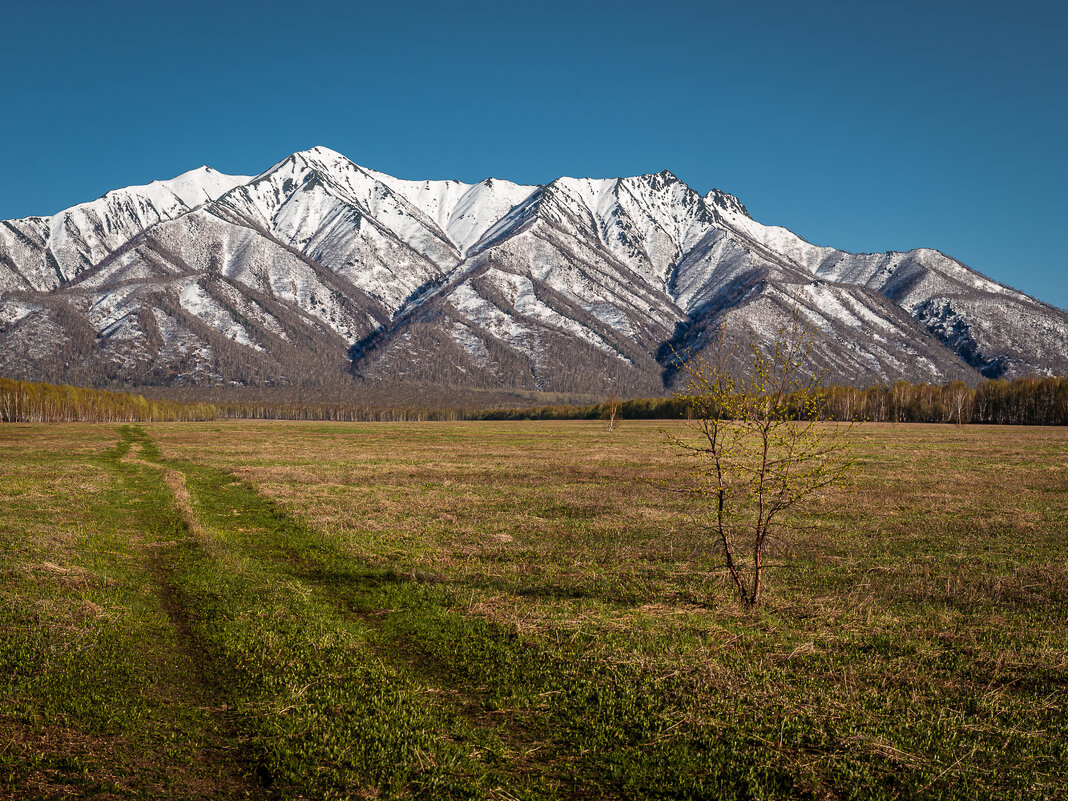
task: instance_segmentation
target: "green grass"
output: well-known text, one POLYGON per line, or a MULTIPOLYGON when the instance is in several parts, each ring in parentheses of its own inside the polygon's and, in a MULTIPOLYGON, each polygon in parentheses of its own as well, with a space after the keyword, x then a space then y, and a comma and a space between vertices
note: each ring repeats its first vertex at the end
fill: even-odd
POLYGON ((863 426, 858 432, 856 486, 818 499, 805 520, 820 526, 780 544, 765 607, 749 614, 733 600, 711 549, 690 522, 683 498, 663 490, 679 465, 655 424, 628 423, 610 435, 594 423, 327 424, 286 423, 185 424, 136 427, 16 426, 0 429, 3 570, 0 597, 0 746, 0 796, 194 797, 651 798, 1063 798, 1068 689, 1068 432, 1052 429, 863 426))
POLYGON ((206 688, 195 651, 181 634, 160 575, 162 558, 186 530, 173 512, 169 492, 162 482, 121 462, 129 444, 106 448, 114 431, 69 429, 67 435, 80 442, 104 435, 99 453, 71 452, 47 435, 6 445, 2 474, 4 561, 0 597, 0 719, 4 733, 0 763, 0 795, 19 798, 53 798, 61 794, 134 797, 243 797, 255 787, 230 755, 232 733, 224 716, 211 713, 212 693, 206 688))

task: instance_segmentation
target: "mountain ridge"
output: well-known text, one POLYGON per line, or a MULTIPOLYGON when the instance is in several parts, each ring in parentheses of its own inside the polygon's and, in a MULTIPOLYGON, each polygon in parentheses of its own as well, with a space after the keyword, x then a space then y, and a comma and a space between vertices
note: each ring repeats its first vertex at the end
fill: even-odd
POLYGON ((328 384, 355 376, 365 380, 548 391, 646 393, 668 392, 674 379, 674 354, 700 354, 718 331, 737 341, 767 341, 796 312, 815 335, 815 364, 836 381, 866 384, 902 380, 933 382, 1068 372, 1068 314, 990 279, 935 249, 862 254, 812 244, 785 228, 758 223, 736 196, 715 188, 703 196, 669 171, 614 179, 566 178, 535 187, 491 177, 473 184, 450 180, 406 180, 360 166, 334 150, 319 147, 289 155, 256 176, 229 176, 204 166, 164 181, 119 189, 51 216, 0 221, 0 374, 18 378, 97 384, 328 384))

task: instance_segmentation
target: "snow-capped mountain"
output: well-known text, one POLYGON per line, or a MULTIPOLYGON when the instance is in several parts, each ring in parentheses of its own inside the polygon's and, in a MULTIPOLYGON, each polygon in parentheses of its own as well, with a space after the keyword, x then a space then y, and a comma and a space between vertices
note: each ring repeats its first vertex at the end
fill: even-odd
POLYGON ((796 311, 817 336, 817 360, 833 379, 846 382, 929 381, 1068 372, 1068 314, 995 282, 935 250, 859 255, 811 244, 783 228, 758 224, 734 196, 715 190, 703 196, 668 172, 618 179, 559 179, 543 186, 525 186, 493 178, 477 183, 403 180, 359 166, 321 146, 290 156, 257 176, 226 176, 205 166, 167 181, 115 191, 52 216, 0 222, 0 375, 77 383, 328 384, 349 372, 373 380, 596 393, 658 393, 671 383, 673 360, 700 352, 723 326, 730 336, 767 341, 796 311))

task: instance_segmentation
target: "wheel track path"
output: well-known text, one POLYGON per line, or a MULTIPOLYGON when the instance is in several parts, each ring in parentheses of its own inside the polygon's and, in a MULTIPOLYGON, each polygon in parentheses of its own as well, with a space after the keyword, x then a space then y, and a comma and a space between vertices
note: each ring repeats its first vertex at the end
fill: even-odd
MULTIPOLYGON (((369 633, 369 646, 385 664, 407 675, 443 704, 449 714, 467 721, 467 736, 475 738, 471 745, 476 750, 484 746, 487 738, 499 741, 508 764, 497 785, 484 788, 485 798, 565 798, 590 796, 562 790, 566 779, 555 766, 542 759, 555 751, 544 739, 533 736, 527 729, 512 725, 505 710, 488 710, 478 690, 449 680, 436 659, 409 643, 403 644, 384 627, 384 617, 394 610, 369 610, 361 607, 350 584, 344 586, 325 570, 320 560, 310 560, 295 547, 276 550, 255 547, 248 536, 229 539, 224 548, 203 520, 213 517, 209 509, 213 499, 203 483, 189 477, 199 470, 210 470, 228 484, 238 484, 254 503, 268 506, 281 524, 303 528, 303 524, 288 517, 271 502, 231 475, 200 466, 162 459, 147 436, 138 429, 136 436, 141 440, 140 452, 129 458, 143 468, 156 471, 171 490, 176 510, 182 518, 193 540, 217 559, 233 558, 232 548, 238 548, 260 565, 266 564, 330 606, 340 617, 356 623, 369 633), (517 791, 507 779, 523 784, 535 783, 532 793, 517 791), (145 459, 146 444, 154 455, 145 459)), ((238 518, 245 509, 232 509, 238 518)), ((231 532, 242 527, 230 524, 231 532)))
MULTIPOLYGON (((197 733, 203 744, 192 757, 202 772, 213 775, 212 786, 185 787, 176 794, 175 798, 268 798, 262 788, 251 777, 249 766, 240 762, 233 742, 237 735, 234 723, 204 660, 204 655, 190 630, 185 612, 168 580, 170 570, 165 552, 181 542, 170 536, 152 519, 145 519, 145 531, 136 533, 131 539, 135 549, 143 553, 145 570, 153 577, 153 589, 176 634, 171 654, 148 654, 149 658, 161 663, 161 673, 173 682, 170 690, 175 694, 170 703, 192 703, 198 709, 210 712, 213 723, 197 733), (168 655, 176 664, 166 665, 168 655)), ((188 514, 188 492, 184 494, 185 508, 178 493, 185 486, 172 486, 173 472, 144 457, 144 450, 155 447, 140 428, 125 426, 120 429, 120 440, 116 448, 120 479, 131 494, 143 493, 129 474, 121 475, 122 471, 139 470, 162 476, 176 499, 183 523, 190 534, 196 536, 194 519, 188 514)))

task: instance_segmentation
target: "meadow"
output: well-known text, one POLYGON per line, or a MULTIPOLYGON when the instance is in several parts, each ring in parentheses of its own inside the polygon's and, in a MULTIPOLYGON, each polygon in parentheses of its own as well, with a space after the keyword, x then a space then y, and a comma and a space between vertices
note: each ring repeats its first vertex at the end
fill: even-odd
POLYGON ((731 594, 715 549, 686 497, 671 491, 686 463, 664 438, 683 424, 628 420, 611 433, 596 421, 352 423, 214 421, 197 423, 3 425, 0 429, 0 798, 368 798, 1051 799, 1068 797, 1068 428, 865 424, 854 429, 852 482, 813 500, 794 535, 778 544, 763 607, 746 611, 731 594))

